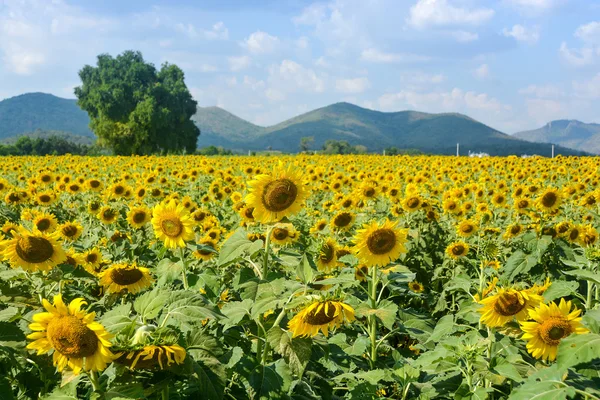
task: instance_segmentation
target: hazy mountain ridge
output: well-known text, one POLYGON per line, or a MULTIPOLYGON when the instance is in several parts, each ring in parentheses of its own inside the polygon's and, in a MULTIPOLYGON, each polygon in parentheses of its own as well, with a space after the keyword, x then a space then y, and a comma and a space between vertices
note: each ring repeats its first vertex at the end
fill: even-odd
POLYGON ((586 123, 576 120, 556 120, 550 122, 542 127, 534 130, 520 132, 513 134, 516 137, 534 142, 547 142, 559 144, 559 145, 593 153, 600 154, 600 124, 592 123, 586 123))

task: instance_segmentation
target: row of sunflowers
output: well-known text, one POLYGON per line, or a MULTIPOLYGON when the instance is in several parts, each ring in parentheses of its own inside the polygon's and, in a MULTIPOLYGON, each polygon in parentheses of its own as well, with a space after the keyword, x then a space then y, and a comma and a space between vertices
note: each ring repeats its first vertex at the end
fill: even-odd
POLYGON ((2 399, 496 399, 600 399, 600 252, 598 236, 600 197, 599 159, 595 158, 497 158, 475 159, 456 157, 315 156, 301 155, 276 157, 209 157, 187 156, 111 157, 5 157, 0 160, 0 393, 2 399))

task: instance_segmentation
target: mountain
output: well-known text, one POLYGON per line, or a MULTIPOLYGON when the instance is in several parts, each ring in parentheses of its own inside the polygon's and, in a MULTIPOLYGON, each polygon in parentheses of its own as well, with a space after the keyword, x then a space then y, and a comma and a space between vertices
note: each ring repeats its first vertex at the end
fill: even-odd
MULTIPOLYGON (((370 151, 380 152, 386 148, 417 149, 428 153, 443 154, 456 154, 456 143, 460 143, 461 155, 471 152, 484 152, 494 155, 523 154, 551 155, 551 145, 528 142, 503 133, 461 114, 454 113, 432 114, 413 111, 389 112, 381 112, 367 109, 348 103, 337 103, 295 117, 276 125, 264 128, 259 127, 232 115, 224 110, 215 107, 199 108, 195 118, 202 133, 199 139, 199 146, 218 145, 236 150, 263 150, 269 148, 286 152, 297 152, 301 138, 310 136, 314 138, 311 148, 320 149, 327 140, 345 140, 354 145, 364 145, 370 151), (248 133, 243 135, 232 135, 241 131, 227 124, 228 120, 248 133)), ((557 147, 555 154, 577 154, 579 152, 557 147)))
POLYGON ((28 93, 0 101, 0 140, 23 133, 35 131, 36 129, 61 131, 83 136, 95 138, 88 126, 89 120, 87 113, 78 107, 75 100, 59 98, 53 95, 42 93, 28 93))
POLYGON ((592 123, 585 123, 575 120, 555 120, 538 129, 515 133, 514 136, 525 140, 536 142, 544 142, 555 143, 567 147, 597 154, 600 154, 600 124, 592 123))

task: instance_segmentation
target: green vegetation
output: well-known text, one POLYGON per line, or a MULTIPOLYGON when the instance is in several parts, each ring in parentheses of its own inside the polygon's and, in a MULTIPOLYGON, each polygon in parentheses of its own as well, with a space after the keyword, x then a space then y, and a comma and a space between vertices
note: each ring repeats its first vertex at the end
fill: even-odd
POLYGON ((197 149, 197 154, 202 155, 208 156, 215 155, 232 155, 233 153, 231 150, 227 149, 222 148, 224 147, 211 146, 213 145, 197 149))
POLYGON ((596 154, 600 154, 600 124, 589 124, 574 120, 555 120, 538 129, 516 133, 514 136, 526 140, 534 142, 556 143, 562 146, 596 154))
POLYGON ((12 144, 0 144, 0 155, 4 156, 9 155, 63 155, 68 154, 85 155, 90 153, 91 148, 87 146, 70 142, 64 138, 57 136, 51 136, 47 138, 32 138, 28 136, 21 136, 12 144))
POLYGON ((184 151, 194 153, 200 131, 190 118, 195 114, 197 105, 185 84, 183 71, 175 65, 165 63, 158 72, 152 64, 145 62, 140 52, 127 51, 115 58, 106 54, 99 55, 96 67, 86 65, 79 73, 83 85, 75 89, 79 106, 89 114, 91 121, 90 126, 98 137, 101 144, 109 147, 118 155, 184 151))
POLYGON ((300 151, 303 152, 307 152, 310 148, 311 146, 314 142, 314 137, 312 136, 308 137, 302 137, 300 141, 300 151))
POLYGON ((87 114, 78 107, 75 100, 60 98, 49 94, 39 93, 28 93, 0 101, 0 140, 8 138, 25 132, 29 132, 39 129, 47 131, 52 130, 93 138, 94 136, 88 126, 89 120, 87 114))
POLYGON ((90 146, 95 143, 95 138, 87 136, 83 136, 74 134, 67 132, 52 130, 44 130, 38 129, 31 132, 26 132, 1 140, 0 139, 0 144, 14 144, 19 138, 24 137, 28 137, 32 139, 48 139, 52 137, 56 137, 61 138, 69 142, 74 144, 90 146))
POLYGON ((367 147, 360 145, 350 145, 347 141, 341 140, 342 141, 331 140, 327 140, 323 146, 323 154, 362 154, 367 152, 367 147))

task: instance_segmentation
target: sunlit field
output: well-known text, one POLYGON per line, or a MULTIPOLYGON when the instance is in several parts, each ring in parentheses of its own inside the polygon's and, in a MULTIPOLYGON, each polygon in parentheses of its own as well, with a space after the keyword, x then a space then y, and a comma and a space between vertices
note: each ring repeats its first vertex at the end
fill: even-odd
POLYGON ((599 158, 472 158, 460 157, 307 156, 253 157, 0 157, 0 399, 106 399, 525 399, 600 399, 600 252, 598 239, 600 190, 599 158))

